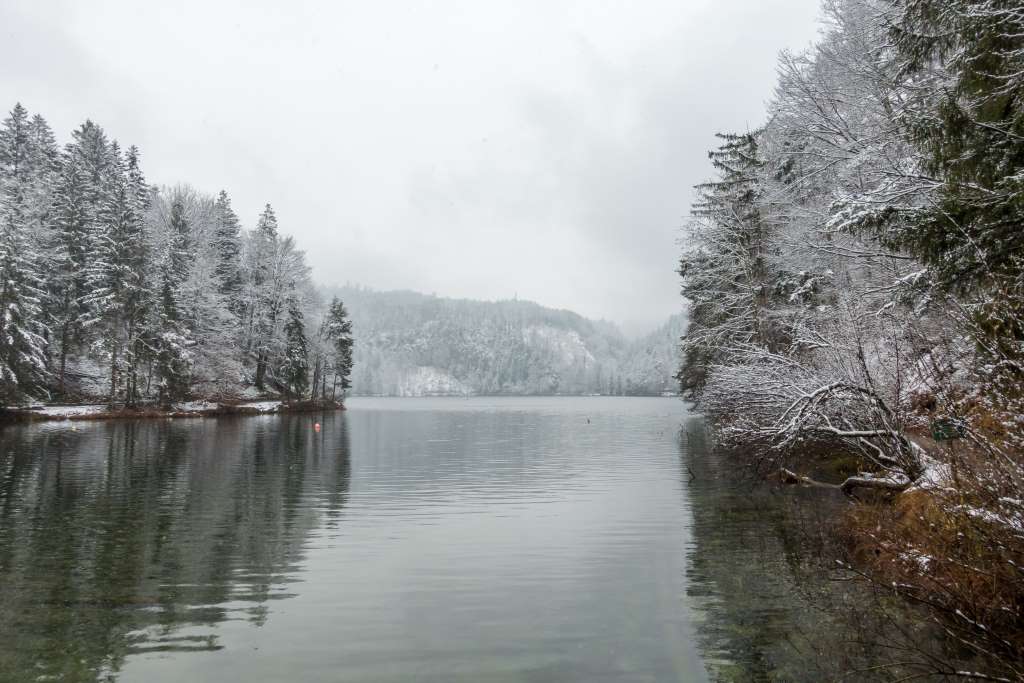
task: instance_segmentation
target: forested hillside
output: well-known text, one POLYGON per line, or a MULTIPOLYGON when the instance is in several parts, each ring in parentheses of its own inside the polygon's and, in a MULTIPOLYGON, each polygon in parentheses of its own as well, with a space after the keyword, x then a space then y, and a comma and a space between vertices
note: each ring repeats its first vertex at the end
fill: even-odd
POLYGON ((680 340, 686 332, 688 321, 686 314, 681 313, 672 316, 656 330, 634 341, 629 345, 626 357, 621 365, 627 394, 658 395, 666 393, 676 393, 678 389, 676 377, 680 360, 680 340))
POLYGON ((680 376, 683 390, 713 419, 719 441, 748 453, 789 481, 834 486, 856 499, 889 502, 854 506, 844 524, 848 555, 842 560, 860 575, 927 608, 928 618, 956 642, 940 659, 917 658, 912 634, 896 645, 921 675, 954 675, 953 661, 974 656, 970 678, 1024 681, 1024 391, 1024 27, 1024 5, 984 0, 830 0, 824 4, 827 21, 819 45, 804 53, 783 55, 768 119, 760 129, 723 134, 710 159, 716 174, 699 188, 680 269, 692 319, 680 376), (807 478, 824 453, 834 462, 855 463, 850 477, 825 483, 807 478))
POLYGON ((353 393, 375 395, 624 394, 658 393, 674 388, 672 380, 678 344, 678 325, 648 339, 638 347, 627 340, 612 323, 589 320, 569 311, 549 309, 528 301, 487 302, 444 298, 403 291, 382 292, 356 287, 347 287, 328 291, 347 302, 358 341, 354 352, 353 393))
POLYGON ((311 283, 303 252, 281 229, 269 203, 251 230, 244 230, 226 191, 212 197, 188 186, 156 187, 147 184, 136 147, 124 150, 97 124, 88 120, 72 133, 70 141, 60 146, 45 119, 17 104, 0 126, 0 310, 0 406, 33 400, 101 400, 130 407, 153 401, 165 405, 191 398, 236 397, 270 392, 292 398, 335 393, 344 386, 351 363, 351 337, 343 306, 338 301, 327 305, 311 283))

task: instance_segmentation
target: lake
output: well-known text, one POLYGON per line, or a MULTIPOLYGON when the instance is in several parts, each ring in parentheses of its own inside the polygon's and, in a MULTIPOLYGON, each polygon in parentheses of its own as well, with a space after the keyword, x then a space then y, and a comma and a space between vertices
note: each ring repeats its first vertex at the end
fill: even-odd
POLYGON ((0 430, 0 681, 583 681, 819 680, 800 648, 818 647, 831 625, 801 603, 787 535, 787 496, 764 493, 707 448, 700 421, 676 398, 349 399, 347 412, 310 415, 12 425, 0 430))

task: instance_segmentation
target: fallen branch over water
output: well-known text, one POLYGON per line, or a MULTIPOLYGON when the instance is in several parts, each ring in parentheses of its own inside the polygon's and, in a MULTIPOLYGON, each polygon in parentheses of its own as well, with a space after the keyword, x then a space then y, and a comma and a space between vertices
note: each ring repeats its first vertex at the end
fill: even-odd
POLYGON ((867 488, 900 492, 906 490, 911 483, 909 479, 903 476, 878 476, 867 473, 863 473, 849 477, 840 484, 835 484, 819 481, 805 475, 801 475, 786 468, 780 468, 780 481, 785 484, 802 484, 817 487, 838 490, 847 495, 851 495, 854 490, 860 488, 867 488))

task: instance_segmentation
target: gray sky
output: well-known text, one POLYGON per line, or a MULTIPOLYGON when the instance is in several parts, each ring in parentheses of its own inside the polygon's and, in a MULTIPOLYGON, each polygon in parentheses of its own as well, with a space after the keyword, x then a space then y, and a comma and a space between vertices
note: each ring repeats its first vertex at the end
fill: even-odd
POLYGON ((678 310, 677 242, 694 186, 709 174, 705 152, 717 130, 745 130, 759 125, 774 84, 775 56, 780 49, 805 47, 815 37, 819 0, 553 0, 401 2, 386 1, 286 2, 4 0, 0 7, 0 107, 7 110, 17 101, 48 119, 62 142, 88 116, 124 145, 138 144, 149 181, 164 184, 187 182, 210 193, 226 188, 248 228, 266 201, 274 204, 283 230, 297 237, 320 283, 361 283, 379 289, 407 288, 441 295, 488 299, 520 297, 620 322, 627 331, 644 331, 678 310))

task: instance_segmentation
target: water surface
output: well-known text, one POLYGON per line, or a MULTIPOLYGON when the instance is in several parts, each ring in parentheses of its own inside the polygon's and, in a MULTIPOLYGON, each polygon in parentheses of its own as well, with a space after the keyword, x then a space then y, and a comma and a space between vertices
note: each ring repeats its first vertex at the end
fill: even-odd
POLYGON ((0 679, 87 681, 646 681, 759 680, 797 660, 788 643, 802 611, 789 608, 785 553, 771 535, 776 519, 713 468, 695 418, 675 399, 608 398, 482 399, 351 399, 346 413, 128 422, 58 423, 5 427, 0 438, 0 679), (782 568, 751 586, 740 578, 763 576, 765 567, 782 568))

